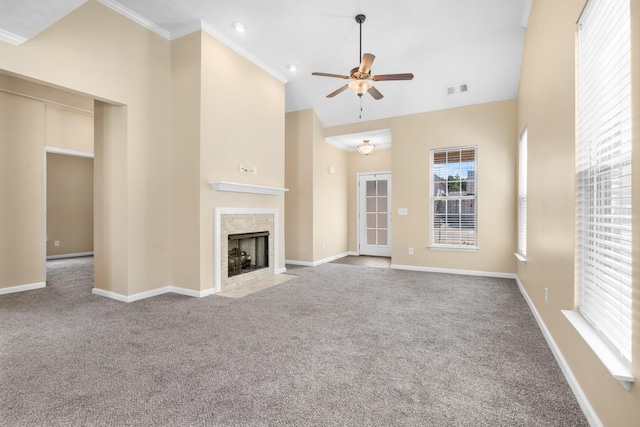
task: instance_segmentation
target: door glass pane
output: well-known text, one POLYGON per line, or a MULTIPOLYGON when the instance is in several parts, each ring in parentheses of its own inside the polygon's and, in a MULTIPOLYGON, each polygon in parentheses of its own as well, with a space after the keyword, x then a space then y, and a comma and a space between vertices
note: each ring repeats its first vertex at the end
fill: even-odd
POLYGON ((372 212, 376 212, 376 198, 367 198, 367 208, 366 206, 367 213, 372 212))
POLYGON ((377 195, 380 197, 386 197, 387 195, 387 181, 385 180, 379 180, 381 181, 377 181, 378 190, 377 195))
POLYGON ((366 184, 366 193, 367 197, 377 196, 376 195, 376 181, 367 181, 366 184))
POLYGON ((368 229, 367 232, 367 244, 370 245, 376 245, 376 230, 374 229, 368 229))
POLYGON ((378 217, 378 228, 382 228, 385 229, 387 228, 387 215, 386 213, 382 213, 377 215, 378 217))
POLYGON ((377 212, 387 212, 387 197, 379 197, 377 200, 377 212))
POLYGON ((376 228, 376 214, 367 214, 367 228, 376 228))
POLYGON ((387 245, 387 230, 378 230, 378 245, 387 245))

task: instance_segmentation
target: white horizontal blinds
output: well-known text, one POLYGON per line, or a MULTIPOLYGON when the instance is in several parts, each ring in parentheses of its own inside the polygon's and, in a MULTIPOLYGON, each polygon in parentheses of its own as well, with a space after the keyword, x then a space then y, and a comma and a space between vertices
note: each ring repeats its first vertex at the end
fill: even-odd
POLYGON ((525 128, 520 138, 519 145, 518 190, 518 252, 522 255, 526 257, 527 223, 527 140, 528 136, 527 132, 527 128, 525 128))
POLYGON ((433 177, 431 204, 432 210, 432 218, 430 242, 433 246, 468 247, 477 246, 477 207, 476 199, 477 189, 476 166, 476 147, 463 147, 458 148, 431 150, 431 162, 433 177))
POLYGON ((631 359, 631 176, 630 19, 629 0, 589 0, 579 23, 579 96, 577 162, 578 194, 578 269, 579 309, 583 316, 605 337, 627 362, 631 359))

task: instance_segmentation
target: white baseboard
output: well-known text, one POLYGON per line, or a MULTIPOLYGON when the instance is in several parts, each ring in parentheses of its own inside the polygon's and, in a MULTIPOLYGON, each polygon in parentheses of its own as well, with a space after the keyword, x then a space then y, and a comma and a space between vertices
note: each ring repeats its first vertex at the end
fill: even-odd
POLYGON ((47 261, 48 260, 70 258, 80 257, 91 256, 95 255, 93 251, 89 252, 73 253, 69 254, 51 255, 46 257, 47 261))
POLYGON ((205 297, 211 295, 215 294, 215 289, 211 288, 203 291, 197 291, 185 288, 174 286, 169 286, 167 292, 188 296, 199 298, 205 297))
POLYGON ((215 293, 213 288, 203 291, 199 291, 173 286, 168 286, 160 288, 127 296, 113 292, 95 288, 92 291, 93 294, 109 298, 128 303, 164 294, 169 293, 173 293, 198 298, 206 297, 215 293))
POLYGON ((352 254, 357 255, 356 253, 348 252, 343 253, 320 260, 312 262, 304 261, 289 260, 285 260, 285 264, 298 265, 303 266, 314 267, 326 263, 345 257, 352 254))
POLYGON ((515 273, 493 272, 483 271, 437 268, 431 267, 413 266, 407 265, 391 264, 390 268, 395 269, 402 270, 417 271, 439 273, 451 274, 466 275, 488 277, 501 278, 514 279, 517 277, 515 273))
POLYGON ((275 269, 274 273, 277 274, 282 274, 286 272, 287 271, 286 267, 281 268, 275 269))
POLYGON ((538 312, 519 279, 515 274, 515 279, 522 295, 527 303, 535 318, 539 327, 560 367, 573 393, 590 425, 594 427, 602 427, 603 425, 597 415, 572 372, 567 362, 538 312))
POLYGON ((46 282, 38 282, 36 283, 13 286, 4 288, 0 288, 0 295, 26 291, 38 289, 46 287, 46 282))

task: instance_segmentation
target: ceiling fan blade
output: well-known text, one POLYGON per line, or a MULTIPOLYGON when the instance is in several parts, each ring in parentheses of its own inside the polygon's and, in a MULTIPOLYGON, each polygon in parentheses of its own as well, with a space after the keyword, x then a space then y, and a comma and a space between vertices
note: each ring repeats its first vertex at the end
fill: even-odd
POLYGON ((359 70, 360 73, 369 74, 371 69, 371 66, 375 58, 374 54, 367 53, 363 54, 363 55, 359 70))
POLYGON ((400 74, 395 74, 377 75, 372 77, 372 80, 377 81, 398 80, 412 80, 414 76, 412 73, 404 73, 400 74))
POLYGON ((383 98, 383 95, 374 87, 376 86, 371 86, 373 87, 369 88, 368 93, 376 100, 383 98))
POLYGON ((348 76, 334 74, 317 72, 313 72, 312 75, 317 76, 331 77, 344 79, 348 79, 350 77, 348 76))
POLYGON ((346 85, 341 87, 340 88, 333 92, 328 95, 327 94, 327 98, 331 98, 339 94, 347 89, 350 86, 346 85))

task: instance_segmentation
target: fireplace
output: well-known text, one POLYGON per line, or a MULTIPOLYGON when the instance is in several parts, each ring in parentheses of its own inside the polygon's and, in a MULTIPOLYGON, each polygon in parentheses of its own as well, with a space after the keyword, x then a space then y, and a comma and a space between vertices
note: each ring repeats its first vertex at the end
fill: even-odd
POLYGON ((273 278, 278 265, 278 210, 263 208, 215 208, 215 241, 217 245, 214 249, 214 265, 216 266, 214 279, 216 292, 228 290, 247 284, 254 283, 273 278), (256 242, 249 244, 240 244, 244 237, 256 237, 258 246, 256 251, 256 242), (239 268, 241 274, 236 274, 239 268))
POLYGON ((228 235, 228 277, 231 277, 251 272, 269 267, 269 237, 270 233, 266 231, 261 232, 245 233, 228 235))

